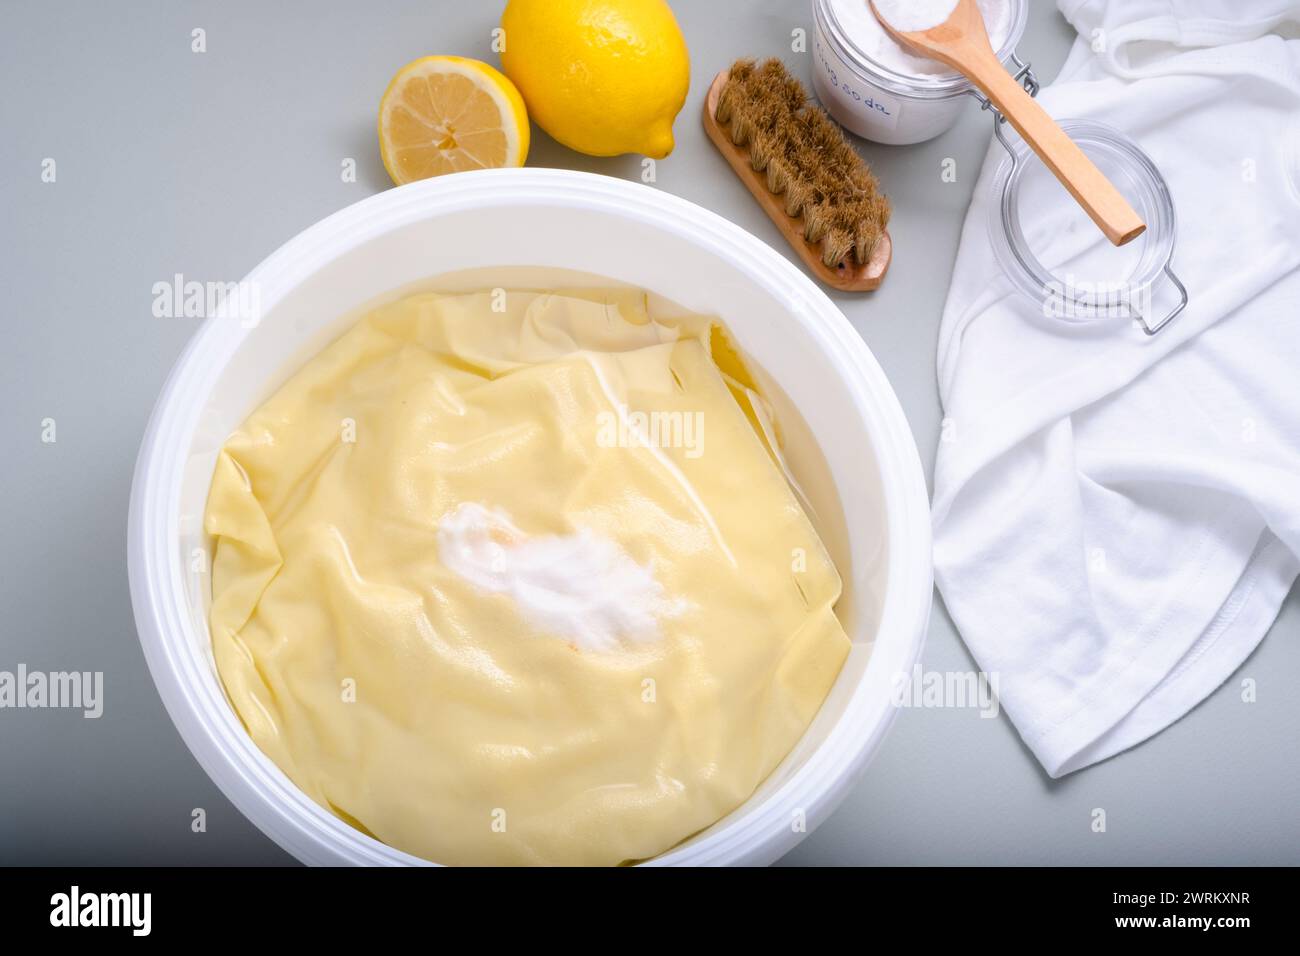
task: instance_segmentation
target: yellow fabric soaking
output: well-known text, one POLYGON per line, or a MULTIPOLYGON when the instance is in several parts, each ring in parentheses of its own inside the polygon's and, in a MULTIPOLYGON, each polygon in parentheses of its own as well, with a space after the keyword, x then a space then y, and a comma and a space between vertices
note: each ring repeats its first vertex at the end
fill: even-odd
POLYGON ((615 864, 654 857, 737 808, 771 772, 806 730, 843 664, 850 644, 834 613, 841 580, 763 436, 761 400, 721 327, 705 318, 655 319, 640 292, 586 290, 562 293, 498 290, 473 294, 412 296, 374 311, 302 367, 228 439, 217 461, 204 521, 214 545, 210 624, 216 663, 229 699, 255 743, 311 798, 350 824, 399 849, 442 864, 615 864))

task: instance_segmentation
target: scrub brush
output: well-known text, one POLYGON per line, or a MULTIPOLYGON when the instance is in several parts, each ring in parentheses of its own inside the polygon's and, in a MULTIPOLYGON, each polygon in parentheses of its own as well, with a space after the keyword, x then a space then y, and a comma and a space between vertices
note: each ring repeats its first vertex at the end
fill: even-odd
POLYGON ((892 244, 886 228, 891 209, 872 172, 826 113, 810 101, 806 90, 778 59, 770 59, 761 64, 742 59, 716 77, 705 100, 704 127, 712 141, 815 276, 828 285, 844 291, 868 291, 879 287, 891 260, 892 244))

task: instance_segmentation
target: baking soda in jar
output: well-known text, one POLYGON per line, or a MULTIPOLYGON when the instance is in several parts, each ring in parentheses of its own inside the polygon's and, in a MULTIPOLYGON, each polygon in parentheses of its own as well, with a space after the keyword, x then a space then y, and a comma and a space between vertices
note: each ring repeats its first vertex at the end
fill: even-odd
MULTIPOLYGON (((813 0, 815 24, 813 82, 819 99, 830 114, 848 130, 873 141, 894 145, 922 142, 942 134, 955 123, 965 105, 963 97, 973 89, 969 81, 946 64, 908 52, 890 36, 873 12, 867 0, 813 0)), ((1010 59, 1027 20, 1027 0, 977 0, 992 46, 1001 62, 1010 59)), ((953 0, 909 0, 905 3, 885 1, 881 11, 905 28, 925 29, 946 19, 955 5, 953 0)))

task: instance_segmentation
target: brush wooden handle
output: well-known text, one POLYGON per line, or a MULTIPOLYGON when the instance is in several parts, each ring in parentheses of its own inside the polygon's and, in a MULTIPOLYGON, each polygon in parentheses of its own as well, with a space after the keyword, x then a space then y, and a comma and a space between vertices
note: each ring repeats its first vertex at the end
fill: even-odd
POLYGON ((912 51, 944 63, 964 74, 1001 112, 1114 245, 1124 245, 1145 231, 1146 225, 1124 196, 1002 65, 991 47, 984 21, 974 0, 960 0, 946 22, 925 31, 899 32, 877 13, 877 17, 888 33, 912 51))
POLYGON ((729 78, 730 70, 723 70, 714 80, 706 96, 703 111, 703 125, 710 139, 807 267, 820 281, 841 291, 856 292, 871 291, 879 287, 888 269, 892 256, 892 241, 887 231, 883 232, 867 263, 842 262, 835 268, 827 266, 822 258, 822 246, 810 242, 804 237, 802 221, 791 217, 785 210, 784 201, 768 189, 766 177, 751 167, 748 151, 736 145, 716 118, 718 99, 729 78))

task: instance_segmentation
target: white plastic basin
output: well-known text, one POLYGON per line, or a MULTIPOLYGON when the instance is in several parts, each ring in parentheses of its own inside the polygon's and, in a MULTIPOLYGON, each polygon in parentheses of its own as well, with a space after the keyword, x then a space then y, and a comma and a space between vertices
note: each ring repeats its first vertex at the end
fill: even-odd
POLYGON ((846 581, 840 612, 855 646, 818 717, 796 749, 743 807, 652 862, 659 864, 767 864, 777 859, 805 835, 831 812, 863 770, 892 722, 891 681, 918 658, 929 615, 932 585, 929 510, 919 456, 897 399, 871 352, 830 300, 797 267, 737 226, 693 204, 639 184, 577 172, 523 169, 459 174, 402 187, 361 201, 312 226, 271 255, 244 281, 260 295, 261 320, 250 328, 236 318, 208 318, 179 361, 158 399, 137 463, 130 505, 128 553, 132 600, 143 650, 166 708, 196 759, 235 805, 281 847, 308 864, 424 864, 422 860, 369 838, 312 802, 252 743, 226 699, 214 668, 207 625, 209 549, 201 521, 216 454, 227 435, 304 361, 345 329, 362 309, 468 269, 513 276, 516 267, 573 270, 644 288, 694 312, 719 315, 767 383, 781 422, 791 421, 788 457, 824 525, 822 531, 846 581))

